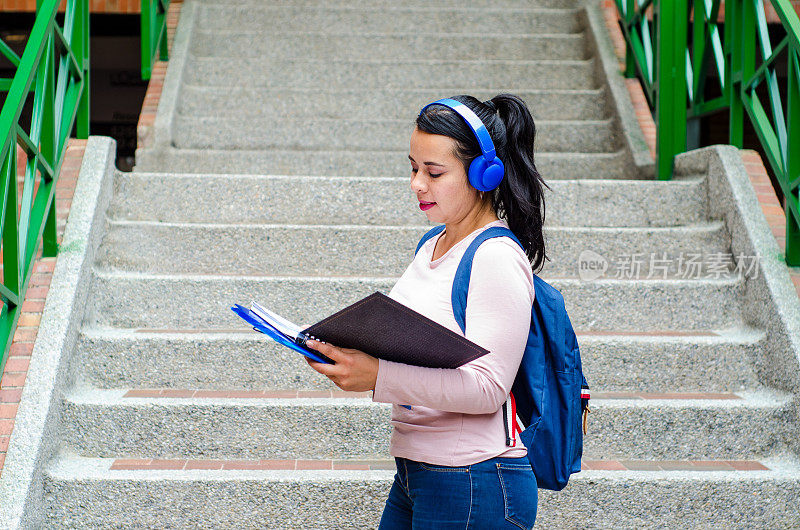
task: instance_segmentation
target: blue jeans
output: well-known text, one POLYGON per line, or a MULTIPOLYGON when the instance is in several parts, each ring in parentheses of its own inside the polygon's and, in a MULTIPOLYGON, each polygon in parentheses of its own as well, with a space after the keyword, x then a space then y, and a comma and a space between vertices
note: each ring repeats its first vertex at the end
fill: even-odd
POLYGON ((536 517, 538 494, 536 479, 526 457, 516 458, 496 457, 476 464, 452 467, 424 463, 396 457, 397 472, 380 521, 379 530, 412 529, 416 530, 431 529, 532 529, 536 517))

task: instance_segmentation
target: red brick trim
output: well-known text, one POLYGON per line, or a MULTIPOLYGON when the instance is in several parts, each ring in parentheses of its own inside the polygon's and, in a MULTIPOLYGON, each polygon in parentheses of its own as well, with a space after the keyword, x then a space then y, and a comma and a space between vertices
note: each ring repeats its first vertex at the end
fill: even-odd
POLYGON ((279 459, 261 460, 216 460, 212 459, 196 460, 116 459, 111 465, 110 470, 366 470, 395 470, 394 460, 283 460, 279 459))
MULTIPOLYGON (((137 125, 137 148, 148 147, 152 144, 152 129, 154 125, 158 105, 163 88, 163 84, 168 64, 168 61, 157 61, 153 67, 137 125)), ((182 0, 172 0, 167 15, 167 25, 168 49, 171 50, 182 4, 182 0)))
POLYGON ((575 330, 576 335, 581 336, 634 336, 657 337, 675 336, 676 337, 697 337, 720 336, 718 332, 711 330, 649 330, 645 331, 623 330, 575 330))
MULTIPOLYGON (((22 310, 0 383, 0 475, 3 467, 10 436, 13 430, 16 414, 27 375, 31 355, 56 262, 56 258, 41 258, 41 250, 34 264, 34 271, 21 308, 22 310)), ((70 210, 73 195, 86 145, 86 140, 70 139, 56 186, 57 240, 60 244, 63 237, 65 222, 70 210)))
MULTIPOLYGON (((778 244, 783 256, 785 256, 786 238, 786 214, 778 199, 760 154, 755 150, 743 149, 741 153, 742 159, 766 220, 778 244)), ((799 296, 800 296, 800 267, 787 267, 791 279, 799 296)))
POLYGON ((727 392, 592 392, 591 399, 607 399, 611 400, 622 399, 645 400, 740 400, 742 396, 727 392))
POLYGON ((372 397, 372 392, 349 392, 338 390, 315 390, 311 391, 295 390, 228 390, 162 389, 134 389, 127 392, 123 397, 128 398, 207 398, 228 399, 243 398, 247 399, 316 398, 357 398, 372 397))
MULTIPOLYGON (((650 151, 651 156, 655 159, 656 151, 656 127, 646 98, 638 79, 625 79, 625 83, 629 93, 633 107, 646 142, 650 151)), ((618 23, 618 11, 614 0, 602 0, 602 6, 604 18, 618 61, 620 72, 625 72, 625 54, 626 46, 624 37, 618 23)))
MULTIPOLYGON (((629 330, 575 330, 576 335, 589 336, 649 336, 656 337, 673 336, 697 337, 720 336, 720 333, 713 330, 647 330, 643 331, 629 330)), ((174 329, 152 328, 140 328, 133 330, 133 333, 152 334, 187 334, 208 333, 221 334, 219 333, 232 334, 252 335, 253 331, 252 328, 184 328, 174 329)))
MULTIPOLYGON (((90 13, 140 14, 141 0, 90 0, 89 5, 90 13)), ((35 12, 37 0, 0 0, 0 12, 35 12)), ((59 6, 59 11, 63 12, 66 6, 66 0, 62 0, 59 6)))
MULTIPOLYGON (((292 399, 315 398, 369 398, 373 395, 369 392, 349 392, 338 390, 296 390, 288 389, 266 390, 217 390, 173 389, 132 389, 124 394, 122 398, 173 398, 177 399, 202 398, 231 399, 292 399)), ((592 398, 616 400, 621 399, 644 400, 735 400, 742 399, 738 394, 727 392, 637 392, 615 391, 613 392, 592 392, 592 398)))
MULTIPOLYGON (((204 460, 179 459, 175 460, 143 459, 115 459, 111 465, 109 470, 296 470, 395 470, 394 460, 216 460, 212 459, 204 460)), ((651 460, 582 460, 581 470, 630 471, 766 471, 770 469, 756 460, 691 460, 673 461, 651 460)))

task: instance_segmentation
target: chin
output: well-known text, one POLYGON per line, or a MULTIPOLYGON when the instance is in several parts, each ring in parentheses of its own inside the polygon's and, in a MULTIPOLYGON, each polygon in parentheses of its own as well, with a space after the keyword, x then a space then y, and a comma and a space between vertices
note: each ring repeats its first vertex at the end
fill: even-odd
POLYGON ((443 222, 436 214, 432 214, 429 210, 428 212, 423 212, 429 221, 433 223, 440 224, 444 224, 444 220, 443 222))

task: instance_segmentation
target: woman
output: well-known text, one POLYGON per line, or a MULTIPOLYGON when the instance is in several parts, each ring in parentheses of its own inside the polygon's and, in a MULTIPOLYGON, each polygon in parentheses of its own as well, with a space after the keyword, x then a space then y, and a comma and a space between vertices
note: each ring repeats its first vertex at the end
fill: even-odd
POLYGON ((426 241, 389 296, 458 333, 462 333, 453 315, 450 295, 455 270, 468 245, 482 230, 496 225, 510 228, 525 247, 525 252, 508 237, 489 239, 480 246, 474 257, 466 316, 466 337, 491 352, 456 369, 432 369, 379 360, 363 352, 309 340, 308 345, 334 360, 335 365, 309 364, 345 391, 374 390, 373 401, 393 403, 391 453, 396 458, 397 472, 379 525, 382 530, 401 528, 532 528, 537 510, 537 485, 522 442, 513 436, 507 440, 503 412, 527 341, 534 294, 532 268, 540 267, 546 258, 543 238, 544 208, 542 180, 534 164, 535 122, 523 101, 514 95, 501 94, 484 103, 470 96, 458 96, 426 106, 420 114, 410 140, 411 187, 429 221, 446 226, 443 233, 426 241), (478 132, 485 126, 500 162, 499 185, 491 191, 468 177, 470 166, 487 152, 478 132))

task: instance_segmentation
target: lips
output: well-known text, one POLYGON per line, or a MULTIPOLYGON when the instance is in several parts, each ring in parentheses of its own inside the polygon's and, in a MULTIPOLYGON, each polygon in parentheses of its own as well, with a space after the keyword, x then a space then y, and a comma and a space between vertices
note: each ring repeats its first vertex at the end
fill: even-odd
POLYGON ((434 202, 430 202, 420 201, 419 204, 419 208, 423 211, 425 211, 433 207, 436 203, 434 202))

